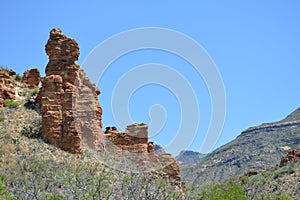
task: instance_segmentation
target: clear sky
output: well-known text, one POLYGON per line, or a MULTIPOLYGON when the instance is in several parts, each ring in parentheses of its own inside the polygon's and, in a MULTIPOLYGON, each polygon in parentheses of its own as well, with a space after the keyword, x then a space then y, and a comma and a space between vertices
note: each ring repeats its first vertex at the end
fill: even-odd
MULTIPOLYGON (((44 50, 51 29, 55 27, 61 28, 65 34, 77 40, 79 44, 81 54, 77 63, 81 65, 95 47, 110 37, 121 32, 137 28, 150 27, 159 27, 174 30, 186 35, 193 39, 205 49, 215 63, 222 78, 226 93, 226 117, 223 130, 215 148, 233 139, 246 128, 266 122, 270 122, 280 120, 299 106, 300 98, 299 86, 300 82, 300 2, 296 0, 281 1, 277 0, 225 1, 204 1, 198 0, 184 1, 159 0, 147 1, 142 0, 122 1, 69 1, 18 1, 12 0, 0 2, 1 15, 0 22, 0 65, 9 67, 20 73, 30 68, 38 67, 43 75, 48 59, 44 50)), ((187 80, 195 92, 200 112, 200 119, 199 128, 195 138, 187 138, 192 144, 187 148, 196 151, 200 151, 203 140, 208 128, 211 117, 211 98, 202 76, 197 77, 192 67, 186 61, 171 53, 152 49, 148 49, 124 55, 112 63, 101 80, 97 83, 102 93, 99 98, 104 111, 103 116, 104 127, 116 124, 113 115, 111 106, 113 90, 122 76, 138 66, 150 63, 158 63, 169 67, 175 70, 187 80)), ((179 129, 181 112, 179 105, 180 101, 170 89, 156 84, 149 84, 139 88, 132 94, 131 98, 125 100, 124 105, 129 109, 133 121, 150 123, 149 110, 153 105, 161 104, 164 108, 158 112, 156 118, 166 122, 159 132, 150 129, 151 140, 164 146, 168 145, 179 129)), ((181 149, 174 146, 169 150, 176 155, 181 149)))

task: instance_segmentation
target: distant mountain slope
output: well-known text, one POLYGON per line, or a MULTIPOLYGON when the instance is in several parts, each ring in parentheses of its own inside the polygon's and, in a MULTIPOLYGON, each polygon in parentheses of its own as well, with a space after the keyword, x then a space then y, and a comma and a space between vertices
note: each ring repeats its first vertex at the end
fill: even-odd
POLYGON ((275 123, 262 124, 262 125, 250 128, 244 131, 235 139, 229 143, 219 148, 210 154, 209 153, 201 163, 194 165, 182 165, 181 168, 182 176, 187 183, 193 184, 197 184, 211 181, 216 182, 220 182, 228 180, 232 176, 238 176, 243 174, 248 171, 252 170, 259 171, 270 167, 276 165, 281 158, 287 154, 288 150, 295 149, 300 146, 300 107, 298 109, 286 117, 285 119, 275 123))
POLYGON ((280 122, 298 121, 300 120, 300 108, 297 109, 289 115, 287 117, 280 122))
POLYGON ((204 158, 206 154, 201 154, 201 153, 188 150, 186 151, 182 151, 175 157, 176 159, 179 163, 180 164, 191 164, 200 163, 200 161, 204 158))

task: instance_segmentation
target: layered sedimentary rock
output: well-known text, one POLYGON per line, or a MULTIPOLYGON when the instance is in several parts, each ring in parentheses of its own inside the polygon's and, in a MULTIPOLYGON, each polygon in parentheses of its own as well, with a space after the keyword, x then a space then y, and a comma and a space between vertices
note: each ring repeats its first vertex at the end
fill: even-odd
POLYGON ((28 87, 28 88, 32 89, 38 87, 39 84, 41 80, 40 73, 38 69, 39 68, 35 68, 25 71, 22 77, 21 83, 22 81, 22 83, 27 85, 28 87))
MULTIPOLYGON (((120 132, 114 127, 107 127, 105 132, 105 136, 115 145, 123 150, 126 150, 135 153, 148 153, 150 150, 149 146, 151 146, 151 143, 148 143, 148 132, 147 125, 132 124, 134 125, 132 125, 127 126, 126 132, 120 132)), ((155 150, 151 150, 152 153, 155 150)))
POLYGON ((85 74, 75 62, 78 58, 79 54, 79 48, 76 41, 65 36, 60 29, 54 28, 50 33, 50 37, 46 45, 46 52, 49 57, 49 62, 46 68, 46 76, 42 80, 42 87, 38 97, 42 113, 42 130, 43 136, 49 143, 53 144, 62 149, 74 153, 82 153, 81 142, 83 136, 87 140, 87 144, 94 146, 101 143, 102 128, 101 118, 102 114, 102 110, 96 96, 100 94, 99 89, 91 82, 85 74))
MULTIPOLYGON (((16 74, 14 73, 9 73, 9 71, 5 70, 0 70, 0 107, 4 107, 4 100, 7 99, 16 99, 16 96, 15 85, 12 79, 12 76, 16 74)), ((10 72, 12 72, 11 69, 10 72)))
POLYGON ((155 144, 148 141, 148 126, 145 124, 134 124, 127 127, 125 132, 120 132, 114 127, 106 127, 106 131, 104 133, 107 139, 111 142, 110 146, 114 146, 120 149, 124 155, 134 163, 139 169, 151 171, 151 169, 156 170, 160 169, 162 173, 168 175, 171 179, 175 181, 176 185, 182 188, 182 183, 180 173, 180 169, 178 164, 174 157, 170 154, 161 151, 159 155, 154 152, 155 144))
POLYGON ((40 81, 40 75, 38 69, 29 70, 25 72, 21 80, 21 76, 17 74, 13 70, 9 69, 0 69, 0 107, 4 107, 5 106, 4 101, 7 99, 16 100, 18 101, 26 99, 30 93, 30 90, 36 87, 38 87, 38 85, 40 81))

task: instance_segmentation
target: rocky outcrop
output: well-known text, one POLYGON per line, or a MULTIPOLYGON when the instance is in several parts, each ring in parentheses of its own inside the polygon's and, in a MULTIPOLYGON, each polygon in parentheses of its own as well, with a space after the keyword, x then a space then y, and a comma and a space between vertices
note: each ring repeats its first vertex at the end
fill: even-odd
POLYGON ((300 149, 296 149, 296 150, 289 151, 287 156, 283 157, 280 163, 280 167, 284 166, 288 163, 299 162, 300 160, 300 149))
POLYGON ((135 153, 148 153, 149 151, 154 152, 154 149, 151 149, 151 144, 154 144, 152 143, 148 143, 148 128, 146 124, 140 125, 138 124, 128 125, 125 132, 120 132, 114 127, 106 127, 105 135, 109 140, 111 142, 119 148, 123 150, 135 153))
POLYGON ((34 88, 38 87, 38 85, 40 81, 40 76, 39 71, 36 67, 35 69, 29 70, 25 72, 23 77, 22 77, 11 69, 0 69, 0 107, 4 107, 5 105, 4 101, 7 99, 10 99, 15 101, 19 101, 20 105, 24 100, 28 101, 28 97, 30 97, 35 103, 35 96, 33 97, 31 91, 34 88))
POLYGON ((78 58, 79 54, 79 49, 78 44, 75 40, 71 39, 64 35, 60 29, 54 28, 50 33, 50 37, 46 45, 46 52, 49 57, 49 62, 46 68, 46 76, 42 81, 42 87, 39 94, 39 102, 41 106, 42 116, 42 131, 44 139, 62 149, 74 153, 82 153, 81 140, 85 139, 88 145, 96 146, 101 143, 102 127, 101 118, 102 114, 102 110, 96 96, 100 94, 100 91, 88 78, 85 74, 75 62, 78 58))
POLYGON ((132 124, 127 127, 125 132, 118 131, 116 127, 106 127, 106 131, 104 133, 106 139, 111 142, 110 146, 114 146, 120 150, 122 154, 132 161, 140 170, 145 170, 149 171, 156 170, 160 171, 162 174, 160 175, 166 175, 174 181, 179 188, 183 188, 183 183, 181 179, 180 173, 180 169, 178 164, 174 157, 170 154, 166 153, 162 151, 158 154, 154 153, 155 145, 153 142, 148 142, 148 126, 145 124, 132 124))
POLYGON ((27 85, 29 87, 27 88, 33 89, 37 87, 38 87, 39 84, 41 80, 40 73, 38 69, 39 68, 35 68, 25 71, 22 77, 21 83, 22 81, 22 83, 27 85))
POLYGON ((5 106, 4 103, 5 99, 16 99, 16 96, 15 85, 12 79, 12 76, 16 74, 11 70, 0 70, 0 107, 4 107, 5 106))

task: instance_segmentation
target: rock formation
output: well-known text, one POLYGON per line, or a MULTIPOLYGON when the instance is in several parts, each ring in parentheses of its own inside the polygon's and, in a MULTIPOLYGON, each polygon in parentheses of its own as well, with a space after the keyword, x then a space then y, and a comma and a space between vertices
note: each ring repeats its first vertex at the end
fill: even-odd
POLYGON ((183 187, 180 174, 180 169, 178 164, 174 157, 170 154, 164 152, 160 152, 159 154, 154 153, 155 144, 152 142, 148 142, 148 126, 145 124, 133 124, 126 127, 126 132, 120 132, 114 127, 106 127, 106 131, 104 133, 106 139, 111 142, 110 146, 114 146, 117 148, 129 159, 141 170, 151 171, 160 169, 162 173, 167 175, 174 181, 179 188, 183 187))
POLYGON ((0 70, 0 107, 4 107, 4 100, 7 99, 16 99, 16 96, 15 85, 12 79, 12 76, 16 74, 14 73, 10 73, 6 70, 0 70))
MULTIPOLYGON (((137 124, 127 126, 126 132, 120 132, 114 127, 107 127, 105 133, 106 138, 107 138, 115 145, 121 149, 127 151, 135 153, 149 153, 148 149, 149 145, 152 146, 148 142, 148 128, 146 124, 141 125, 137 124)), ((154 149, 150 151, 153 153, 154 149)))
POLYGON ((96 96, 100 94, 100 90, 87 78, 85 74, 75 62, 78 58, 79 54, 79 48, 76 41, 65 36, 60 29, 54 28, 50 33, 50 37, 46 45, 46 52, 49 57, 49 62, 46 68, 46 76, 42 80, 42 87, 39 96, 39 102, 41 106, 42 116, 42 131, 44 139, 62 149, 74 153, 82 153, 81 141, 83 134, 89 145, 95 145, 100 143, 102 132, 101 128, 102 126, 101 122, 102 110, 96 96))
POLYGON ((284 166, 288 163, 299 162, 300 160, 300 149, 296 149, 296 150, 289 151, 287 156, 283 157, 280 163, 280 167, 284 166))
POLYGON ((10 69, 0 69, 0 107, 4 107, 5 106, 4 102, 6 99, 19 100, 19 101, 28 98, 28 94, 30 94, 30 90, 37 87, 40 81, 40 76, 39 72, 37 68, 33 69, 32 69, 25 72, 23 77, 22 77, 12 70, 10 69))
MULTIPOLYGON (((172 179, 181 188, 182 184, 179 166, 175 159, 169 154, 164 153, 158 154, 154 154, 154 142, 148 142, 148 128, 146 124, 135 124, 127 126, 126 132, 120 132, 114 127, 107 127, 103 135, 102 130, 102 111, 97 97, 101 91, 91 82, 84 72, 75 62, 78 58, 79 54, 79 48, 76 41, 65 36, 60 29, 54 28, 50 33, 50 37, 46 45, 46 52, 49 57, 49 62, 46 68, 46 76, 42 80, 42 87, 38 96, 38 100, 41 106, 42 120, 42 133, 45 140, 64 150, 74 153, 82 153, 82 144, 87 145, 99 152, 104 152, 110 154, 118 154, 120 157, 129 159, 142 170, 155 171, 158 169, 165 175, 172 179)), ((33 83, 28 78, 24 78, 28 83, 33 83)), ((25 74, 32 74, 28 72, 25 74)))
POLYGON ((39 84, 41 80, 40 73, 38 69, 39 68, 35 68, 25 71, 22 77, 21 83, 22 81, 22 83, 27 85, 29 87, 27 88, 33 89, 37 87, 38 87, 39 84))

